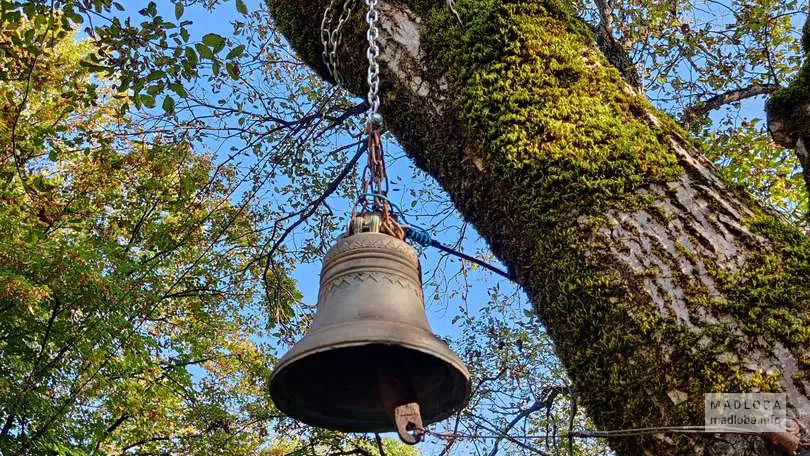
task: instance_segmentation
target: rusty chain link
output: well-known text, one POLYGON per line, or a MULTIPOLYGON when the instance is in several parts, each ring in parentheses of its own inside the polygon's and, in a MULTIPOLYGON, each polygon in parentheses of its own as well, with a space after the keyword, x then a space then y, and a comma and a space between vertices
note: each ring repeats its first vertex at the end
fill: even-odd
MULTIPOLYGON (((405 230, 397 221, 392 212, 392 208, 387 196, 389 186, 385 163, 384 151, 381 137, 382 119, 378 112, 380 104, 379 96, 380 74, 378 59, 380 52, 378 43, 379 31, 377 24, 380 15, 377 10, 378 0, 365 0, 367 11, 365 17, 368 26, 366 37, 368 44, 366 55, 368 62, 367 81, 369 90, 367 96, 369 107, 366 125, 368 162, 362 173, 361 188, 361 195, 351 212, 353 221, 359 215, 375 213, 380 215, 380 224, 379 231, 401 239, 405 238, 405 230)), ((322 17, 321 38, 324 48, 323 57, 326 64, 336 81, 341 82, 337 73, 337 49, 340 44, 340 30, 352 11, 350 4, 353 0, 347 0, 343 5, 343 11, 334 30, 327 30, 333 20, 335 0, 332 1, 322 17)))
POLYGON ((405 231, 392 214, 391 205, 387 198, 389 183, 385 163, 384 151, 380 133, 381 123, 372 121, 367 128, 368 138, 367 148, 368 162, 362 173, 361 190, 361 195, 354 207, 352 218, 356 218, 358 214, 379 213, 381 221, 379 231, 401 239, 405 238, 405 231))

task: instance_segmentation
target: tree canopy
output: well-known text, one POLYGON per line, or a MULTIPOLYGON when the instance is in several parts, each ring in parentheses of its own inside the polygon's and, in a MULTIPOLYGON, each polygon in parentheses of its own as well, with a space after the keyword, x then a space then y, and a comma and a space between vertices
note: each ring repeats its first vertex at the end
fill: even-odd
MULTIPOLYGON (((355 150, 367 107, 318 66, 321 48, 303 48, 292 35, 289 44, 278 29, 288 22, 273 2, 169 0, 136 5, 108 0, 0 0, 0 369, 0 454, 380 454, 375 439, 308 428, 277 413, 265 392, 275 358, 304 332, 314 310, 294 278, 324 254, 357 196, 358 169, 339 179, 355 150)), ((621 76, 663 112, 670 113, 726 180, 751 194, 797 229, 808 228, 808 195, 795 145, 772 140, 763 106, 766 97, 801 79, 801 29, 807 5, 796 0, 709 1, 598 0, 569 2, 621 76)), ((565 430, 592 429, 540 320, 524 293, 465 263, 427 253, 424 281, 432 310, 452 332, 449 338, 472 372, 474 393, 466 408, 439 428, 459 437, 429 441, 426 453, 528 454, 532 452, 607 454, 603 440, 565 439, 565 430), (550 435, 545 441, 507 438, 511 435, 550 435)), ((438 237, 494 262, 486 244, 459 215, 448 192, 389 147, 399 205, 438 237)), ((462 22, 447 34, 473 29, 469 2, 455 1, 462 22)), ((414 455, 419 451, 384 438, 385 455, 414 455)), ((806 320, 799 316, 789 337, 807 338, 806 320)), ((753 273, 767 282, 767 260, 753 273)), ((362 19, 362 1, 346 27, 362 19)), ((348 61, 346 47, 336 55, 348 61)), ((443 49, 450 60, 455 49, 443 49)))

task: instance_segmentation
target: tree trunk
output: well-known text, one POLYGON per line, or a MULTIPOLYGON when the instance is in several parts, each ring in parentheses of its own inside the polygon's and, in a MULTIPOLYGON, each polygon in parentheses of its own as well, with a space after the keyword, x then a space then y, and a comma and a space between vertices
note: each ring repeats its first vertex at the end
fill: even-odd
MULTIPOLYGON (((476 227, 532 299, 590 416, 601 429, 703 424, 703 392, 785 391, 790 401, 789 414, 807 425, 810 421, 810 243, 805 235, 767 212, 741 190, 723 182, 678 126, 626 85, 597 48, 590 28, 556 0, 457 0, 462 26, 442 0, 381 0, 380 5, 382 83, 382 115, 411 158, 442 185, 464 217, 476 227)), ((776 448, 755 436, 663 434, 610 440, 619 454, 781 454, 776 448)), ((308 64, 329 80, 321 55, 320 27, 327 0, 267 0, 279 26, 308 64)), ((366 92, 364 14, 356 12, 343 28, 339 70, 347 87, 359 95, 366 92)))

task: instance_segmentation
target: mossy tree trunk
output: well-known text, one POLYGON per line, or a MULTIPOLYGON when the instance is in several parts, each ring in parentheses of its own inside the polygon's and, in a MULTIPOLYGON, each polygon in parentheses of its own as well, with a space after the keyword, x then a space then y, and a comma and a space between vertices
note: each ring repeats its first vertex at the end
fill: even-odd
MULTIPOLYGON (((475 226, 531 297, 590 416, 603 429, 703 423, 703 392, 786 391, 791 414, 801 422, 810 423, 810 243, 802 233, 770 215, 742 192, 724 183, 671 119, 661 114, 626 84, 597 48, 589 28, 556 0, 457 0, 454 4, 465 24, 460 25, 443 0, 381 0, 382 115, 411 158, 442 185, 465 218, 475 226)), ((620 454, 779 454, 760 437, 657 435, 610 442, 620 454)), ((268 0, 279 26, 306 61, 325 78, 329 78, 321 60, 320 25, 327 0, 268 0)), ((359 95, 365 92, 365 47, 362 14, 356 14, 344 28, 339 68, 348 88, 359 95)))

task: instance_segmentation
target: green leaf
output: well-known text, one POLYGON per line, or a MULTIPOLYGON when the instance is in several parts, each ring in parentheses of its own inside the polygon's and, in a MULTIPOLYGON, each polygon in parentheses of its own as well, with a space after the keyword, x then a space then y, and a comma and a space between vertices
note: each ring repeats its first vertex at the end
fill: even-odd
POLYGON ((156 104, 155 102, 155 98, 153 96, 146 94, 142 94, 139 98, 142 105, 146 106, 148 108, 154 108, 156 104))
POLYGON ((82 24, 83 22, 83 17, 79 14, 76 13, 72 11, 68 12, 66 10, 65 14, 73 23, 78 24, 82 24))
POLYGON ((248 11, 246 6, 243 0, 236 0, 236 7, 238 12, 244 15, 246 15, 248 11))
POLYGON ((175 107, 175 102, 173 98, 168 96, 164 98, 162 105, 163 110, 167 113, 174 113, 175 107))
POLYGON ((148 82, 151 82, 159 79, 166 75, 165 74, 164 72, 159 70, 156 70, 149 74, 146 78, 148 82))
POLYGON ((207 46, 211 48, 214 53, 218 52, 224 48, 225 42, 225 38, 217 34, 210 33, 203 36, 203 43, 207 46))
POLYGON ((189 66, 193 68, 194 66, 195 68, 198 63, 198 57, 195 51, 190 47, 186 47, 185 49, 185 53, 186 61, 188 62, 189 66))
POLYGON ((175 5, 175 15, 176 19, 180 19, 182 16, 184 12, 184 5, 182 1, 178 1, 175 5))
POLYGON ((238 80, 239 78, 239 66, 231 62, 227 62, 229 63, 226 63, 226 69, 228 73, 233 80, 238 80))
POLYGON ((211 49, 200 43, 195 43, 195 47, 198 53, 201 58, 213 59, 214 55, 211 49))
POLYGON ((169 89, 170 89, 182 98, 187 98, 188 95, 186 90, 185 89, 181 84, 177 83, 172 83, 168 84, 169 89))
POLYGON ((228 59, 232 59, 240 56, 244 53, 245 47, 244 45, 239 45, 231 50, 227 55, 226 58, 228 59))

